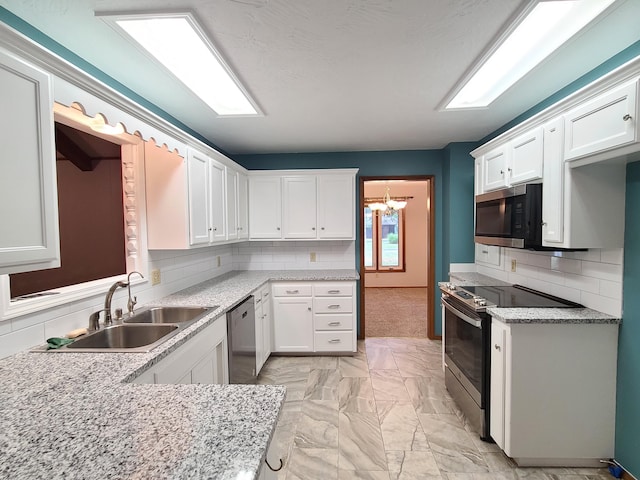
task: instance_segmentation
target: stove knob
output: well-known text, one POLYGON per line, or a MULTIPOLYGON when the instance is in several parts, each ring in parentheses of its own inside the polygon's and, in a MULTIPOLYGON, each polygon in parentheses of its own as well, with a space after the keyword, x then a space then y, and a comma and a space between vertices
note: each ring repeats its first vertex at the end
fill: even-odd
POLYGON ((454 284, 451 283, 447 284, 447 286, 450 290, 455 291, 457 288, 458 287, 454 284))
POLYGON ((481 300, 477 302, 477 305, 480 306, 486 306, 486 300, 481 299, 481 300))

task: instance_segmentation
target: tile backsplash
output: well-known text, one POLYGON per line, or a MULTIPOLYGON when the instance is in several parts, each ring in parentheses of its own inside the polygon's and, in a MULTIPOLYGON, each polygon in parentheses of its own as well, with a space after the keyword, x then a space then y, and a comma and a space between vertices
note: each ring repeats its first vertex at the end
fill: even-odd
POLYGON ((276 270, 325 269, 356 269, 355 241, 302 241, 288 242, 280 241, 268 242, 256 241, 233 245, 233 270, 276 270))
POLYGON ((610 250, 598 249, 574 252, 537 252, 507 248, 502 248, 499 266, 476 262, 477 272, 514 284, 522 285, 582 304, 587 307, 615 316, 622 316, 623 249, 614 249, 610 250), (515 272, 512 271, 512 260, 515 260, 515 272))

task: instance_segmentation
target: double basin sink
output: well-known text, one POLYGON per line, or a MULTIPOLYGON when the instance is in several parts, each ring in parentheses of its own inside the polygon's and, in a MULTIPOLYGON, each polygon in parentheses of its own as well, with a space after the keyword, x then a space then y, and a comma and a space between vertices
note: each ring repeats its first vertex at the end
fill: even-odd
POLYGON ((60 349, 53 351, 81 352, 147 352, 168 340, 204 316, 219 307, 147 307, 125 317, 117 324, 103 328, 79 338, 72 343, 60 349))

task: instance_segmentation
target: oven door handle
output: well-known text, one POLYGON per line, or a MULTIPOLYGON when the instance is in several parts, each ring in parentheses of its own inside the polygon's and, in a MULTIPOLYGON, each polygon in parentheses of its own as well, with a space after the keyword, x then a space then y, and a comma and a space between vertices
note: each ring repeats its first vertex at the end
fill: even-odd
POLYGON ((482 321, 478 319, 474 319, 463 313, 454 307, 448 302, 443 298, 442 302, 446 309, 447 309, 466 322, 477 328, 482 328, 482 321))

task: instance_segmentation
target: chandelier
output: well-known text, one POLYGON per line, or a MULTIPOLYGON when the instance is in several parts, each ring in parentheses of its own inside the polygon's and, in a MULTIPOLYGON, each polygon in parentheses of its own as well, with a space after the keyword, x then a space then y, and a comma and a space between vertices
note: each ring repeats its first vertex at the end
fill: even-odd
POLYGON ((389 192, 389 187, 386 187, 386 192, 383 198, 375 198, 365 199, 367 202, 367 206, 373 211, 379 211, 385 215, 390 215, 394 212, 406 208, 407 200, 412 197, 396 197, 392 199, 389 192))

